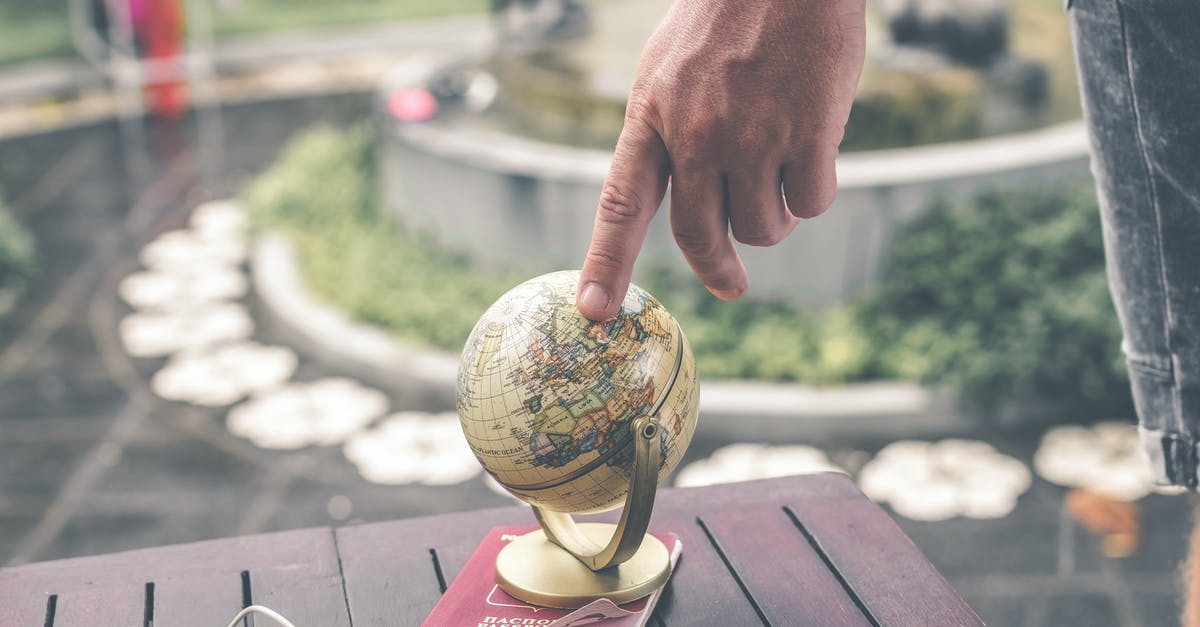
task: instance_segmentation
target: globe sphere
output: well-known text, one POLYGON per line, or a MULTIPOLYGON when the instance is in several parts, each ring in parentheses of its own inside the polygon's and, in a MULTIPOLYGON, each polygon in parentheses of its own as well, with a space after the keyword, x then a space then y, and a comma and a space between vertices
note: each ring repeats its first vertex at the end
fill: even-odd
POLYGON ((698 387, 694 358, 682 330, 666 309, 648 293, 632 284, 617 316, 598 323, 584 318, 575 307, 578 271, 560 271, 532 279, 505 293, 484 313, 468 338, 459 363, 457 383, 457 409, 466 439, 483 468, 518 499, 551 511, 581 514, 608 510, 624 503, 633 464, 633 420, 641 416, 657 416, 660 423, 660 481, 678 464, 694 433, 698 411, 698 387))

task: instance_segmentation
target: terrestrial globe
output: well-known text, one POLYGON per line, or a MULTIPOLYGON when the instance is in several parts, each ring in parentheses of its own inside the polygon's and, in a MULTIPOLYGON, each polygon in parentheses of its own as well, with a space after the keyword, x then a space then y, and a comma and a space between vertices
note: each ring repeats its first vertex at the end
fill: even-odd
POLYGON ((513 288, 490 307, 475 326, 466 343, 458 368, 457 409, 466 439, 482 466, 502 485, 521 500, 550 512, 593 513, 621 506, 629 489, 634 450, 633 420, 643 416, 657 417, 660 454, 658 478, 662 479, 679 463, 696 427, 698 408, 697 376, 692 352, 677 322, 656 298, 632 284, 617 315, 600 323, 586 320, 575 307, 579 272, 565 271, 539 276, 513 288))

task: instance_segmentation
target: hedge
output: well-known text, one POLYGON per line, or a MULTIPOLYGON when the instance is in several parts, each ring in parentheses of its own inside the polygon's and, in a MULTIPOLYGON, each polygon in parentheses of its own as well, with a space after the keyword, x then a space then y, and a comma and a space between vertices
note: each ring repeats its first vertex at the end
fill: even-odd
MULTIPOLYGON (((905 379, 949 387, 985 408, 1012 400, 1052 400, 1085 409, 1129 402, 1119 355, 1119 332, 1105 284, 1098 211, 1088 180, 1052 187, 991 191, 969 198, 942 199, 904 227, 892 243, 878 286, 855 302, 831 312, 816 313, 793 304, 748 299, 730 304, 712 297, 696 280, 669 279, 665 271, 651 272, 643 285, 672 311, 690 337, 702 377, 794 381, 822 385, 877 379, 905 379)), ((359 319, 386 328, 398 336, 457 352, 480 313, 504 291, 527 277, 508 272, 473 267, 466 258, 440 249, 397 224, 375 196, 373 153, 367 130, 313 130, 295 140, 277 163, 244 194, 256 229, 282 229, 297 245, 302 270, 315 293, 359 319)))

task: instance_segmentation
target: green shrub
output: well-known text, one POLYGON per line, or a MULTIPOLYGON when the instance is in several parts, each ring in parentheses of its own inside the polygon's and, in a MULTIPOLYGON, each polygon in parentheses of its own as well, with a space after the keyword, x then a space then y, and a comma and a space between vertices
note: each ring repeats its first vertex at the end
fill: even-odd
POLYGON ((0 318, 9 313, 27 286, 35 271, 33 240, 25 230, 11 215, 1 200, 0 202, 0 318))
MULTIPOLYGON (((750 300, 728 303, 711 296, 696 279, 672 277, 664 271, 651 272, 641 284, 672 311, 690 338, 702 377, 795 381, 823 385, 882 378, 915 380, 954 388, 970 401, 986 406, 1010 400, 1049 399, 1085 409, 1128 400, 1119 352, 1119 332, 1105 284, 1098 212, 1089 183, 1057 188, 993 191, 959 202, 940 201, 901 230, 886 258, 887 271, 874 291, 850 306, 820 315, 786 303, 750 300)), ((398 226, 375 196, 373 154, 368 133, 362 128, 347 132, 324 129, 304 134, 290 145, 278 163, 255 182, 245 195, 255 227, 283 230, 297 245, 302 270, 314 292, 360 320, 385 327, 398 336, 457 352, 480 313, 499 296, 527 276, 472 267, 467 259, 445 251, 398 226)))
POLYGON ((877 349, 867 373, 950 385, 966 399, 988 407, 1010 399, 1042 399, 1078 408, 1114 408, 1128 405, 1128 388, 1119 351, 1120 331, 1106 286, 1100 223, 1094 192, 1087 181, 1071 185, 1018 190, 992 190, 956 206, 943 200, 906 226, 895 240, 877 290, 857 307, 857 316, 877 349))
POLYGON ((322 129, 303 134, 286 149, 280 161, 254 183, 245 196, 254 229, 274 228, 287 234, 296 246, 302 271, 316 296, 337 305, 359 320, 387 328, 401 338, 423 341, 448 350, 459 351, 478 316, 508 288, 520 281, 517 276, 493 275, 472 270, 465 258, 445 251, 401 228, 376 200, 373 155, 365 127, 346 132, 322 129))

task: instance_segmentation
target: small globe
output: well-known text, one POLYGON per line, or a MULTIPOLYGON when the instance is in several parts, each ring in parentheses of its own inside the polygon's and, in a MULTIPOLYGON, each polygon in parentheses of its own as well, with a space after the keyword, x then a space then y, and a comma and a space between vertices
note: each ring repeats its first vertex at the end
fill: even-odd
POLYGON ((633 419, 647 414, 660 417, 661 448, 660 481, 678 464, 692 437, 698 415, 698 387, 693 354, 677 322, 657 300, 632 284, 617 316, 603 322, 587 321, 575 307, 578 271, 563 271, 536 277, 510 290, 487 310, 471 332, 460 359, 457 383, 457 408, 464 434, 481 465, 502 485, 521 500, 548 510, 570 513, 589 513, 609 510, 624 503, 633 464, 633 419))

